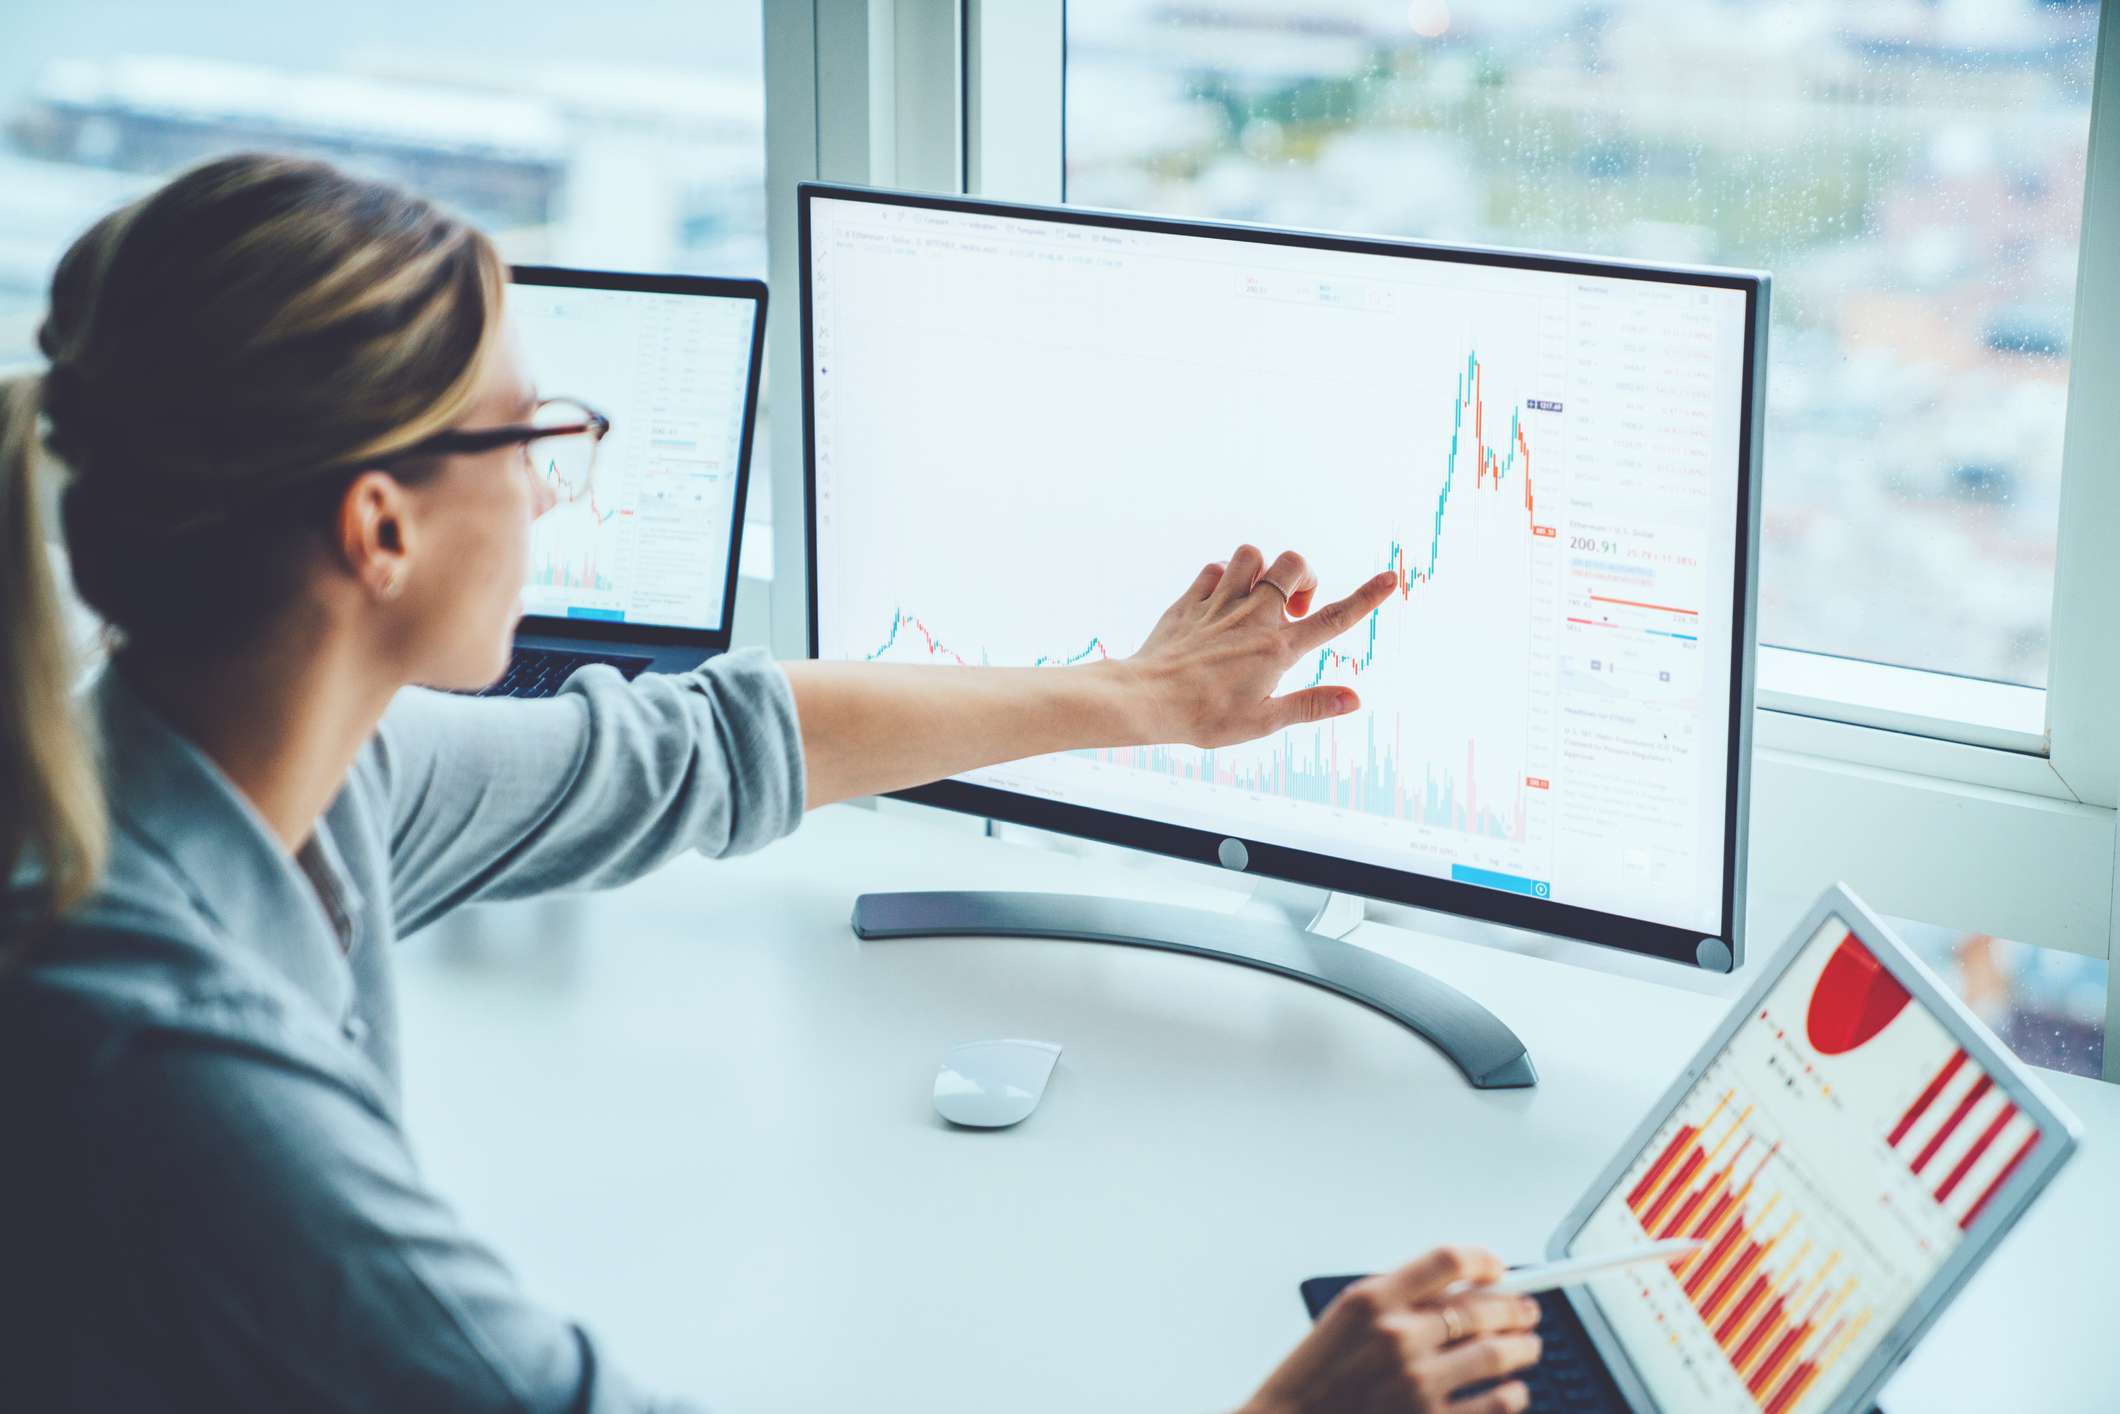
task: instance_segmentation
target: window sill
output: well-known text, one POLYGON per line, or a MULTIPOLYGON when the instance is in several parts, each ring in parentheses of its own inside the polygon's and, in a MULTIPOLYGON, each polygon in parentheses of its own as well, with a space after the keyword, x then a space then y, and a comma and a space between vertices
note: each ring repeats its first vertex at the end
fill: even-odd
POLYGON ((2045 690, 1780 648, 1763 647, 1758 651, 1756 704, 1759 710, 1949 743, 2039 757, 2049 754, 2045 690))

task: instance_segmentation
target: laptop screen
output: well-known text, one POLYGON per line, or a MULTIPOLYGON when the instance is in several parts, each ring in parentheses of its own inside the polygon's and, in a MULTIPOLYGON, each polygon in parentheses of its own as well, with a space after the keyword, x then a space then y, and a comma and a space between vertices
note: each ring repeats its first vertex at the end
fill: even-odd
POLYGON ((512 314, 540 395, 575 397, 611 418, 612 428, 599 450, 592 495, 557 507, 534 524, 523 608, 531 616, 705 630, 725 628, 729 560, 734 533, 754 322, 760 307, 753 298, 518 283, 510 294, 512 314))
POLYGON ((1592 1255, 1663 1238, 1698 1237, 1708 1245, 1673 1265, 1638 1268, 1594 1280, 1588 1288, 1640 1376, 1663 1408, 1708 1411, 1813 1411, 1825 1408, 1867 1360, 2042 1138, 2038 1128, 1841 921, 1832 918, 1809 941, 1572 1240, 1570 1255, 1592 1255))

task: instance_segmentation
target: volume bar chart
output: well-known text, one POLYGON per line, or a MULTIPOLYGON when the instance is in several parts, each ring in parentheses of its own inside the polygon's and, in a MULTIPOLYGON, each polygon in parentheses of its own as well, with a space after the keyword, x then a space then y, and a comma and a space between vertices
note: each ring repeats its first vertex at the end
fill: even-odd
POLYGON ((1345 741, 1337 723, 1307 730, 1291 729, 1269 744, 1267 755, 1245 748, 1221 751, 1165 746, 1089 750, 1075 754, 1099 763, 1159 774, 1175 780, 1204 782, 1271 796, 1363 812, 1502 841, 1521 842, 1526 835, 1529 791, 1545 789, 1543 783, 1521 780, 1497 802, 1491 790, 1483 795, 1478 785, 1478 742, 1465 742, 1462 768, 1428 764, 1417 779, 1402 766, 1400 735, 1394 723, 1392 745, 1379 746, 1377 721, 1373 716, 1345 741))

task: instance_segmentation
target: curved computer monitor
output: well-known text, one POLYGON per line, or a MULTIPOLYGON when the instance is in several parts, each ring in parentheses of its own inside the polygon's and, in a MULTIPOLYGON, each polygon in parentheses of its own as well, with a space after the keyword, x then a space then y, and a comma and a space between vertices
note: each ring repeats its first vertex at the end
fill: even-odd
POLYGON ((1761 414, 1768 289, 1766 276, 811 185, 800 193, 811 652, 824 659, 1056 666, 1127 654, 1203 564, 1246 542, 1308 556, 1330 598, 1389 567, 1400 590, 1355 630, 1296 666, 1283 687, 1347 682, 1363 697, 1358 714, 1214 752, 1176 746, 1071 752, 998 766, 904 793, 906 799, 1176 856, 1721 969, 1741 961, 1761 414))

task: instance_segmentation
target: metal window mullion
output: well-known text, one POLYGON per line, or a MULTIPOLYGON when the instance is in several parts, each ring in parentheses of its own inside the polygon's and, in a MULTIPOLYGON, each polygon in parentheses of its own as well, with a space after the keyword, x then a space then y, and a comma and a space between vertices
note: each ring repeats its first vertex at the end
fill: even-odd
POLYGON ((807 498, 804 471, 800 368, 801 348, 795 190, 799 183, 819 176, 819 30, 823 0, 771 0, 763 6, 767 212, 770 286, 767 379, 771 464, 765 469, 773 488, 774 574, 770 599, 770 640, 776 656, 795 659, 807 655, 807 498))
POLYGON ((2120 523, 2120 31, 2120 15, 2108 4, 2101 19, 2095 64, 2083 224, 2080 245, 2060 505, 2048 704, 2051 756, 2056 770, 2082 800, 2110 807, 2120 802, 2120 616, 2120 560, 2111 543, 2120 523))
POLYGON ((966 26, 962 0, 895 0, 893 39, 895 60, 890 101, 894 115, 895 185, 918 190, 953 193, 963 191, 964 77, 962 42, 966 26))
POLYGON ((1065 0, 965 0, 965 190, 977 194, 1029 202, 1057 203, 1064 199, 1065 0))
POLYGON ((963 172, 960 39, 964 29, 959 0, 772 0, 764 6, 769 273, 772 290, 769 336, 771 467, 775 509, 771 644, 781 657, 807 655, 808 531, 801 386, 800 276, 795 191, 800 182, 818 179, 955 191, 963 172))

